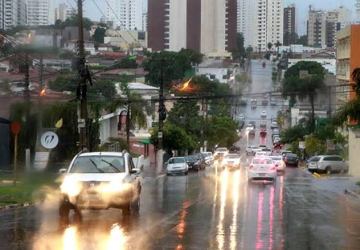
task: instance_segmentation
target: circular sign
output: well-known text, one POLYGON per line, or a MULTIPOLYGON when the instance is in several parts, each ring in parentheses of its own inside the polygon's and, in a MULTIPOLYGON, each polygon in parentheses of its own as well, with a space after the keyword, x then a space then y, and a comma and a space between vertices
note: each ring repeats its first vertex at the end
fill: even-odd
POLYGON ((12 122, 10 125, 11 132, 16 135, 19 134, 21 128, 21 124, 18 122, 12 122))
POLYGON ((51 131, 46 131, 48 132, 43 133, 40 140, 42 146, 47 149, 52 149, 56 147, 58 145, 59 139, 56 133, 55 133, 51 131))

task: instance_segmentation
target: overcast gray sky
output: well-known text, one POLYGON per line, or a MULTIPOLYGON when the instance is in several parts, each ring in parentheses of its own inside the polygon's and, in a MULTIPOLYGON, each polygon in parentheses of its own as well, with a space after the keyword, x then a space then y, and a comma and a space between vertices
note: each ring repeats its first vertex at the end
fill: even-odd
MULTIPOLYGON (((295 3, 297 10, 297 26, 299 34, 304 34, 306 31, 306 23, 308 6, 313 5, 317 9, 321 9, 328 10, 336 8, 342 5, 346 7, 351 10, 355 9, 354 8, 355 0, 284 0, 284 4, 285 6, 290 4, 295 3)), ((102 15, 100 11, 93 2, 95 1, 104 13, 106 9, 106 0, 85 0, 84 2, 85 16, 86 16, 94 20, 99 20, 102 15)), ((64 2, 68 5, 76 6, 76 0, 55 0, 55 2, 64 2)), ((143 0, 145 2, 147 1, 143 0)))

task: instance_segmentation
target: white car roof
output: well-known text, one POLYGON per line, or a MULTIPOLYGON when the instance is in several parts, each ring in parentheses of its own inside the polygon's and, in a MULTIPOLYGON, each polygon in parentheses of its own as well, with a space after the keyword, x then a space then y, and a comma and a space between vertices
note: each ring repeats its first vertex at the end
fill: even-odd
POLYGON ((119 156, 121 157, 125 155, 121 152, 85 152, 87 153, 82 153, 77 156, 119 156))

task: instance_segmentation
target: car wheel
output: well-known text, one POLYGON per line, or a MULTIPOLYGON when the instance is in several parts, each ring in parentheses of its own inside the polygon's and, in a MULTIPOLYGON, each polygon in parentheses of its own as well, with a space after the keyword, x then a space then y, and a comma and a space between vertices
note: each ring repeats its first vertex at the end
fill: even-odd
POLYGON ((325 171, 327 175, 330 175, 332 172, 331 167, 327 166, 329 167, 326 167, 325 171))

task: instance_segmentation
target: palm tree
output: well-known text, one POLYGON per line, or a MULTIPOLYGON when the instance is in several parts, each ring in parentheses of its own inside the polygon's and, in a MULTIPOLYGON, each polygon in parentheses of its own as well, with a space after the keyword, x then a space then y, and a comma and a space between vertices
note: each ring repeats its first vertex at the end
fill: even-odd
POLYGON ((267 45, 268 50, 270 51, 272 49, 273 45, 270 41, 267 45))
POLYGON ((277 48, 277 56, 279 56, 279 48, 282 44, 278 41, 275 43, 275 47, 277 48))
POLYGON ((357 97, 349 101, 341 107, 335 116, 333 120, 336 125, 341 125, 349 119, 356 123, 357 124, 359 124, 360 118, 360 68, 356 68, 352 73, 352 78, 356 84, 352 86, 354 90, 357 97))

